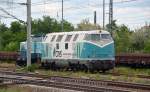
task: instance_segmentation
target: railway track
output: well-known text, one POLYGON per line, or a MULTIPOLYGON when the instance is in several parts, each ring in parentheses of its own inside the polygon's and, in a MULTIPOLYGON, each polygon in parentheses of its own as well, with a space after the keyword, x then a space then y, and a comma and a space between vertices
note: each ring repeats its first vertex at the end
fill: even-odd
POLYGON ((13 73, 5 73, 0 72, 0 73, 4 75, 8 75, 15 76, 13 75, 17 76, 15 77, 1 76, 0 79, 9 80, 21 81, 22 83, 38 85, 47 86, 57 87, 57 86, 61 88, 62 87, 64 86, 64 88, 71 89, 76 90, 74 89, 79 89, 81 91, 85 91, 92 92, 90 91, 99 92, 104 92, 104 90, 108 92, 134 92, 132 91, 139 92, 149 92, 150 90, 150 85, 138 84, 129 83, 121 82, 108 81, 100 80, 94 80, 86 79, 74 78, 64 77, 54 76, 48 77, 41 75, 28 74, 22 73, 16 73, 16 75, 13 71, 13 73), (26 77, 30 77, 31 78, 26 78, 26 77), (19 76, 21 77, 18 77, 19 76))
POLYGON ((0 77, 1 80, 6 81, 12 81, 13 83, 20 84, 29 84, 41 86, 52 87, 67 89, 78 91, 93 92, 130 92, 129 90, 125 90, 112 88, 100 87, 85 85, 77 84, 73 84, 60 82, 49 80, 41 80, 41 79, 39 80, 35 79, 37 80, 26 79, 22 79, 21 77, 21 79, 17 77, 16 78, 12 77, 13 78, 8 77, 4 76, 6 77, 0 77))
MULTIPOLYGON (((0 68, 0 72, 3 73, 1 72, 8 74, 12 73, 11 74, 25 75, 26 76, 27 75, 33 77, 38 77, 39 76, 43 78, 47 78, 51 76, 41 74, 37 74, 33 73, 28 74, 19 72, 11 72, 16 70, 13 68, 8 68, 7 70, 7 67, 3 67, 5 68, 0 68)), ((129 74, 117 73, 111 73, 107 72, 109 73, 102 73, 100 74, 107 75, 117 76, 121 76, 134 77, 139 78, 150 79, 150 75, 142 75, 138 74, 134 75, 129 74)))
POLYGON ((50 77, 51 80, 59 81, 63 82, 67 82, 81 84, 91 85, 98 86, 104 85, 105 86, 110 86, 123 87, 128 88, 143 89, 150 90, 150 85, 138 84, 133 83, 121 82, 110 81, 102 80, 95 80, 87 79, 75 78, 65 77, 53 76, 55 77, 50 77))

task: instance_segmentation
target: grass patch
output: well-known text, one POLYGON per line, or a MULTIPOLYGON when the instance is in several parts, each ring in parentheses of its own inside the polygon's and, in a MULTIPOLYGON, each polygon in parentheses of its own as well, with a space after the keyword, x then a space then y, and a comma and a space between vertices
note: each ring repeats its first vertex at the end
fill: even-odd
POLYGON ((87 72, 88 73, 84 72, 79 72, 65 71, 56 71, 48 70, 40 69, 35 71, 39 73, 39 74, 43 74, 51 76, 58 76, 67 77, 78 78, 91 79, 102 80, 106 80, 119 81, 128 82, 139 83, 143 83, 150 84, 150 80, 138 78, 135 76, 136 77, 121 76, 117 76, 107 75, 99 73, 94 73, 94 74, 87 72))
POLYGON ((16 72, 35 72, 35 70, 39 69, 39 65, 35 64, 33 64, 27 67, 20 67, 16 69, 16 72))
POLYGON ((26 70, 30 72, 36 72, 34 71, 40 67, 36 64, 32 64, 31 66, 26 67, 26 70))
POLYGON ((4 63, 11 64, 15 64, 16 61, 10 60, 4 60, 0 61, 0 63, 4 63))
POLYGON ((8 63, 4 62, 3 64, 1 61, 0 66, 0 67, 5 68, 15 68, 17 66, 13 63, 8 63))
POLYGON ((25 90, 17 87, 12 86, 14 87, 10 87, 0 88, 0 92, 26 92, 28 91, 23 91, 25 90))
POLYGON ((113 72, 126 74, 135 75, 141 75, 139 74, 144 75, 150 75, 150 69, 146 69, 142 68, 143 69, 138 68, 136 69, 128 67, 117 67, 115 68, 109 72, 113 72))
POLYGON ((65 77, 80 78, 91 79, 102 80, 106 80, 121 81, 128 82, 139 83, 143 83, 150 84, 150 80, 146 79, 137 78, 136 76, 137 74, 141 75, 139 74, 146 75, 150 75, 150 69, 135 69, 127 67, 116 67, 112 70, 106 72, 108 72, 113 73, 111 72, 116 73, 118 73, 127 74, 127 75, 115 76, 114 76, 110 74, 108 75, 109 74, 98 73, 98 72, 93 74, 89 72, 84 72, 80 71, 76 72, 70 71, 62 71, 64 70, 59 71, 55 71, 43 69, 39 69, 39 68, 40 67, 35 64, 34 64, 29 67, 24 67, 17 70, 19 72, 35 72, 41 74, 52 76, 60 76, 65 77), (133 75, 135 76, 133 77, 129 77, 128 75, 133 75))

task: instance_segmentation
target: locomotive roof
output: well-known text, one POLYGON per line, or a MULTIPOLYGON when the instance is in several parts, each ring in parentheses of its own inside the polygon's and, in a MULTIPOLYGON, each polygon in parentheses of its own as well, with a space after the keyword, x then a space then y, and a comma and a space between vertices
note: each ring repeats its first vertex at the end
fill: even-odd
POLYGON ((107 31, 103 30, 94 30, 90 31, 78 31, 64 32, 57 32, 47 34, 49 35, 53 35, 66 34, 96 34, 100 33, 107 34, 111 34, 107 31))

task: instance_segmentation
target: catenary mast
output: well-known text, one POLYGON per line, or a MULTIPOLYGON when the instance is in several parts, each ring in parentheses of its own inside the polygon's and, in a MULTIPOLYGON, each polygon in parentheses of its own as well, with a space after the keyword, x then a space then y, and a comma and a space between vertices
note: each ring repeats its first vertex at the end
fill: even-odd
POLYGON ((31 65, 31 0, 27 0, 27 67, 31 65))

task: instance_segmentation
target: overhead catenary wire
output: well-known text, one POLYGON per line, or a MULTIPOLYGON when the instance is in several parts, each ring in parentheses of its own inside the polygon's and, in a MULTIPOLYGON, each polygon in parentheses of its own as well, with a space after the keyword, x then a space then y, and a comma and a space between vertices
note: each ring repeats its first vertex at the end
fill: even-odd
MULTIPOLYGON (((70 8, 76 10, 74 9, 79 9, 93 7, 102 7, 103 5, 103 3, 99 4, 93 4, 95 5, 90 4, 83 6, 69 7, 66 9, 70 10, 70 8)), ((49 1, 44 1, 46 2, 43 1, 35 3, 30 4, 32 5, 32 7, 40 5, 44 5, 56 3, 61 3, 61 1, 57 1, 51 0, 49 1), (52 2, 51 3, 51 1, 52 1, 52 2)), ((121 4, 130 2, 139 1, 141 0, 124 0, 122 1, 114 2, 114 4, 121 4)), ((14 3, 20 5, 24 4, 26 3, 14 3)), ((72 0, 66 0, 63 2, 67 2, 72 0)), ((18 7, 20 6, 16 7, 12 7, 15 8, 19 8, 23 6, 18 7)), ((105 5, 109 5, 109 3, 105 3, 105 5)), ((11 9, 9 8, 4 8, 7 9, 11 9)))
MULTIPOLYGON (((89 7, 93 8, 95 7, 96 8, 104 6, 102 5, 104 4, 99 4, 95 5, 97 4, 93 5, 89 4, 88 5, 80 6, 73 6, 65 8, 64 6, 65 11, 79 10, 87 8, 91 8, 89 7)), ((45 4, 43 1, 35 3, 32 3, 32 7, 34 7, 40 5, 44 5, 56 3, 61 3, 61 1, 56 1, 54 2, 54 0, 50 0, 53 1, 53 2, 51 2, 47 0, 46 2, 45 0, 45 4), (42 2, 43 2, 43 3, 42 4, 42 2)), ((120 4, 129 2, 138 1, 140 0, 124 0, 122 1, 114 2, 114 4, 120 4)), ((12 7, 13 9, 22 8, 24 8, 22 6, 18 6, 16 7, 12 7)), ((16 3, 20 5, 26 4, 24 3, 16 3)), ((70 0, 66 0, 63 2, 72 1, 70 0)), ((108 5, 110 3, 105 3, 105 5, 108 5)), ((7 9, 11 9, 9 8, 4 8, 7 9)), ((58 10, 61 11, 61 9, 58 10)))
MULTIPOLYGON (((137 1, 141 1, 139 0, 124 0, 120 1, 116 1, 112 3, 116 5, 123 4, 133 2, 137 1)), ((92 7, 96 7, 104 5, 102 3, 100 4, 93 4, 89 5, 92 7)), ((109 5, 110 4, 105 2, 105 5, 109 5)))
POLYGON ((0 14, 0 18, 12 18, 12 17, 1 15, 0 14))
MULTIPOLYGON (((79 10, 85 8, 90 8, 87 6, 82 6, 78 7, 70 7, 64 8, 66 12, 67 11, 72 11, 72 9, 75 10, 79 10)), ((127 2, 138 1, 140 0, 124 0, 122 1, 121 2, 127 2)), ((33 12, 33 14, 39 13, 43 12, 42 11, 40 12, 33 12)), ((18 8, 18 7, 13 7, 13 9, 18 8)), ((62 11, 60 9, 56 11, 62 11)), ((117 2, 116 3, 119 3, 121 1, 117 2)), ((50 0, 53 1, 55 0, 50 0)), ((42 0, 41 2, 43 2, 42 0)), ((34 2, 33 4, 35 4, 34 2)), ((49 0, 47 0, 47 1, 48 1, 49 0)), ((68 0, 69 1, 71 0, 68 0)), ((39 3, 40 3, 40 2, 39 1, 39 3)), ((20 8, 21 7, 19 7, 19 8, 20 8)), ((66 1, 66 0, 65 0, 65 1, 66 1)), ((114 3, 115 3, 115 2, 114 2, 114 3)))
MULTIPOLYGON (((90 1, 92 2, 88 3, 88 6, 87 3, 81 4, 80 6, 78 5, 74 5, 73 3, 73 6, 66 6, 68 5, 64 6, 64 9, 66 13, 67 11, 67 13, 64 14, 66 14, 69 12, 72 12, 73 10, 73 13, 82 12, 82 15, 87 15, 87 14, 92 12, 89 12, 93 9, 96 8, 94 9, 99 9, 97 8, 102 7, 102 3, 98 3, 100 4, 96 3, 94 5, 94 3, 90 3, 93 2, 93 0, 90 1), (84 9, 88 9, 87 8, 91 9, 91 10, 86 12, 82 10, 84 9)), ((30 5, 32 5, 32 7, 37 7, 35 6, 41 5, 46 6, 44 5, 48 6, 52 6, 50 5, 56 3, 61 3, 61 0, 45 0, 45 2, 44 4, 44 0, 39 0, 41 1, 34 2, 30 5)), ((127 4, 131 2, 132 4, 132 2, 134 3, 139 1, 143 1, 141 0, 121 0, 117 1, 119 0, 114 0, 114 4, 117 5, 127 4)), ((58 12, 57 15, 58 15, 60 11, 61 13, 61 7, 59 7, 55 10, 57 11, 51 11, 50 12, 51 8, 46 8, 44 12, 45 14, 46 16, 46 14, 51 16, 52 15, 51 13, 55 14, 52 12, 58 12)), ((24 6, 20 6, 20 5, 19 3, 25 4, 24 3, 20 1, 20 2, 18 2, 14 0, 16 2, 13 2, 13 4, 17 4, 17 6, 13 6, 13 8, 12 6, 13 10, 22 8, 26 8, 24 6)), ((35 12, 33 11, 32 13, 34 16, 38 14, 38 16, 43 14, 43 12, 44 11, 40 10, 35 12)), ((64 0, 64 2, 71 2, 74 0, 64 0)), ((9 10, 6 6, 5 10, 9 10)), ((137 16, 134 17, 137 17, 137 20, 135 21, 138 21, 138 18, 137 16)), ((124 7, 128 7, 128 5, 126 6, 122 6, 124 7)), ((107 1, 105 4, 108 5, 107 1)), ((70 17, 70 18, 72 17, 68 16, 65 18, 70 17)), ((12 3, 10 0, 10 4, 12 3)), ((15 15, 15 14, 16 13, 12 14, 15 15)), ((2 1, 2 0, 1 0, 0 2, 2 1)), ((4 0, 3 0, 3 1, 6 1, 4 0)), ((65 16, 67 15, 65 15, 63 15, 65 16)))
POLYGON ((0 6, 0 10, 8 15, 13 18, 19 21, 20 21, 20 22, 25 24, 26 22, 22 20, 11 14, 7 11, 1 7, 0 6))

